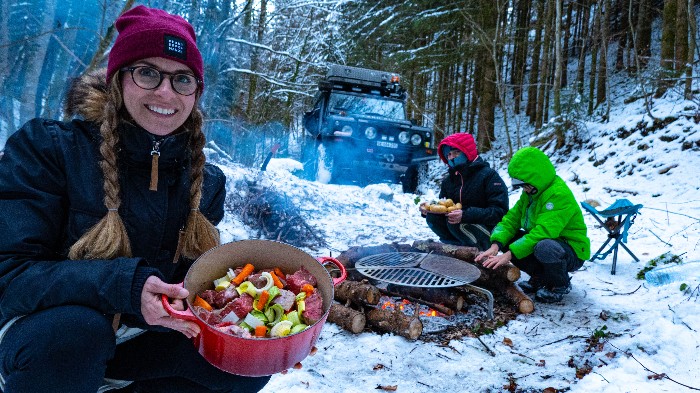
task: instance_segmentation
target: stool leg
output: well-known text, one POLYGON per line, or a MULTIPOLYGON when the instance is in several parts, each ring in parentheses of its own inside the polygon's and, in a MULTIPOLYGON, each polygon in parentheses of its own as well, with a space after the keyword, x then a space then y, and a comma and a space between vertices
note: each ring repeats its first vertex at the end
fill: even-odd
POLYGON ((638 262, 640 261, 632 252, 624 243, 620 243, 623 247, 633 258, 636 262, 638 262))
POLYGON ((611 272, 612 275, 615 275, 616 271, 616 263, 618 254, 618 250, 617 243, 614 245, 613 256, 613 260, 611 272))
MULTIPOLYGON (((606 247, 611 240, 613 238, 608 238, 599 249, 595 252, 593 256, 590 260, 592 261, 596 259, 604 248, 606 247)), ((602 257, 601 259, 603 259, 602 257)))

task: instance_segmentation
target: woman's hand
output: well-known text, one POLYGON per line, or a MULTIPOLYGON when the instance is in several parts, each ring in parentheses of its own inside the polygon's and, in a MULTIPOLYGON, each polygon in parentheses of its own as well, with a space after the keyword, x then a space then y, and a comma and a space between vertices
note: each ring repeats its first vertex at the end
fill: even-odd
POLYGON ((180 285, 165 283, 156 276, 150 276, 145 283, 141 295, 141 312, 146 322, 150 325, 159 325, 179 331, 189 338, 197 336, 200 332, 200 328, 196 323, 188 321, 173 318, 167 313, 162 304, 161 295, 164 294, 169 298, 175 300, 171 303, 176 310, 184 310, 184 300, 190 293, 180 285))
POLYGON ((463 213, 461 209, 456 209, 446 214, 447 219, 448 223, 453 224, 459 224, 461 221, 462 217, 462 213, 463 213))

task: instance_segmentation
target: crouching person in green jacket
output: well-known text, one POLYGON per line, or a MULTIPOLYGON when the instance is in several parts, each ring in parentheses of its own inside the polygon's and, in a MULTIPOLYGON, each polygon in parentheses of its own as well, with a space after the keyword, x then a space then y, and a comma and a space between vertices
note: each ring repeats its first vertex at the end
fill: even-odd
POLYGON ((523 192, 519 199, 494 229, 490 238, 492 244, 489 249, 477 255, 476 262, 481 262, 483 266, 494 269, 509 262, 526 272, 530 277, 529 281, 518 283, 525 293, 535 293, 538 301, 549 303, 559 302, 571 290, 570 277, 568 273, 579 269, 585 260, 590 259, 590 243, 582 212, 573 194, 564 181, 556 174, 554 166, 546 155, 539 148, 527 147, 516 152, 509 163, 508 172, 512 180, 513 187, 522 188, 523 192))

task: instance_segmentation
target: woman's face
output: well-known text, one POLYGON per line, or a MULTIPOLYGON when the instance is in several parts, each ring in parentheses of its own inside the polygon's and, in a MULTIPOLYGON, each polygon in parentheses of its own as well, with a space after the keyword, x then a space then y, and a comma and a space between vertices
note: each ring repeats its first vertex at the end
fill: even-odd
MULTIPOLYGON (((151 90, 143 89, 134 83, 131 72, 126 71, 121 73, 121 80, 125 107, 130 115, 137 124, 152 134, 163 136, 170 134, 182 126, 193 110, 197 93, 188 96, 182 95, 173 90, 169 74, 165 75, 159 86, 151 90)), ((129 66, 148 66, 167 73, 184 73, 193 74, 192 70, 181 63, 161 57, 155 57, 139 60, 129 66)))

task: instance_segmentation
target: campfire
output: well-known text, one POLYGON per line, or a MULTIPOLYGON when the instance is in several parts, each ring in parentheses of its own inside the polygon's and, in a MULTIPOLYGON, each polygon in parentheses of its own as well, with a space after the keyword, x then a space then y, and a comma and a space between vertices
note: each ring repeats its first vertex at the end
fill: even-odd
POLYGON ((414 304, 405 299, 394 298, 386 296, 382 296, 380 299, 381 308, 387 310, 399 310, 403 312, 407 315, 412 315, 422 317, 437 317, 435 316, 443 317, 447 315, 423 305, 418 304, 414 304))
POLYGON ((349 274, 348 279, 335 288, 335 302, 331 308, 328 320, 353 333, 365 331, 388 332, 413 340, 419 338, 426 341, 441 340, 440 333, 447 339, 462 335, 473 335, 484 327, 493 329, 512 319, 519 313, 528 313, 534 311, 533 301, 514 284, 521 274, 515 266, 505 266, 494 271, 478 267, 472 261, 478 251, 473 248, 447 245, 435 242, 414 242, 413 245, 394 244, 381 246, 352 248, 336 258, 347 267, 349 274))

